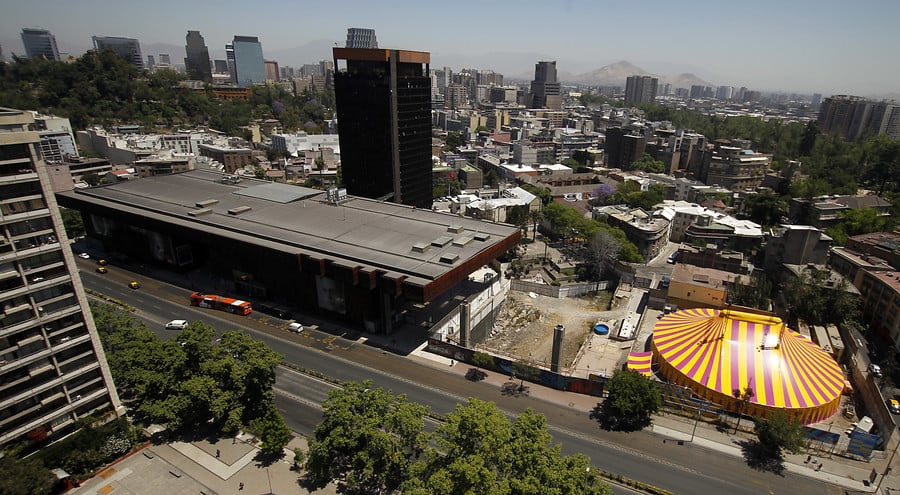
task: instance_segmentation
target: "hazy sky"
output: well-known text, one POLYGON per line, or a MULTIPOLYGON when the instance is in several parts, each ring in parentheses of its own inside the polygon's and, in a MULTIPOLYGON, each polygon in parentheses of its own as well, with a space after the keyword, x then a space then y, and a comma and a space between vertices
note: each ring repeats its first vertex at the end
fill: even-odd
MULTIPOLYGON (((329 40, 343 45, 348 27, 374 27, 380 47, 431 51, 433 67, 471 55, 473 68, 492 69, 488 54, 526 53, 558 61, 558 70, 574 73, 586 72, 623 59, 654 73, 668 75, 689 71, 716 85, 746 86, 752 89, 863 95, 900 93, 900 28, 900 0, 861 0, 857 2, 830 0, 757 0, 748 2, 684 0, 630 2, 621 0, 459 1, 297 0, 178 0, 135 1, 129 0, 0 0, 0 40, 5 54, 23 52, 19 35, 22 27, 49 28, 61 45, 89 48, 91 35, 125 36, 139 39, 142 45, 165 43, 184 46, 186 30, 200 30, 212 52, 218 52, 235 34, 258 36, 266 53, 294 48, 314 41, 329 40)), ((509 64, 515 57, 499 55, 494 64, 510 75, 532 73, 535 60, 511 68, 509 64)))

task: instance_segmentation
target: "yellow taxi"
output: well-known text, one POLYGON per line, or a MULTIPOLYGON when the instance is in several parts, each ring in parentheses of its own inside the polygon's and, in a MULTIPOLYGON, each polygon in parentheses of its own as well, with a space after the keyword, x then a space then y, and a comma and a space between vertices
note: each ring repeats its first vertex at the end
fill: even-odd
POLYGON ((96 268, 96 272, 103 274, 107 273, 108 271, 108 269, 104 266, 99 266, 96 268))
POLYGON ((109 262, 105 259, 99 259, 97 262, 98 265, 102 266, 106 266, 108 263, 109 262))
POLYGON ((140 287, 140 283, 136 281, 132 281, 127 285, 132 289, 139 289, 140 287))

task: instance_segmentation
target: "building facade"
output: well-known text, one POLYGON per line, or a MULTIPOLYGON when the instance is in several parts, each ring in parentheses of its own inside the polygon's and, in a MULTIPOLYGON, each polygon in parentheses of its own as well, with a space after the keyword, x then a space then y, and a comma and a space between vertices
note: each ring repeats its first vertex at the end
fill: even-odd
POLYGON ((261 44, 257 37, 235 35, 232 43, 226 44, 226 53, 228 60, 228 64, 232 77, 232 83, 241 86, 250 86, 256 84, 266 84, 266 74, 265 63, 261 44))
POLYGON ((376 35, 374 29, 362 28, 348 28, 345 48, 377 49, 378 47, 376 35))
POLYGON ((558 110, 562 108, 561 87, 557 79, 557 74, 556 61, 539 61, 535 66, 535 76, 531 83, 531 92, 532 98, 530 102, 532 108, 548 108, 558 110))
POLYGON ((765 175, 771 165, 772 155, 755 152, 749 148, 749 142, 740 142, 735 140, 730 143, 717 142, 706 167, 704 181, 708 185, 717 185, 733 191, 755 190, 761 185, 765 175))
POLYGON ((376 199, 390 199, 395 202, 423 208, 432 208, 431 113, 431 83, 429 75, 430 53, 400 50, 334 48, 334 82, 341 148, 343 180, 350 194, 376 199))
POLYGON ((887 135, 893 139, 900 139, 900 104, 895 102, 875 101, 856 96, 842 95, 835 95, 824 100, 821 104, 817 122, 820 131, 826 134, 836 135, 846 140, 858 140, 867 134, 887 135))
POLYGON ((144 64, 139 42, 137 39, 121 37, 97 36, 92 37, 94 49, 98 51, 108 48, 112 49, 118 56, 134 66, 139 70, 144 70, 144 64))
POLYGON ((0 107, 0 189, 3 198, 0 204, 0 298, 4 307, 0 323, 0 446, 27 438, 44 440, 59 438, 76 428, 79 419, 91 415, 108 412, 119 414, 122 410, 91 314, 54 195, 50 187, 47 168, 38 155, 39 136, 32 128, 34 121, 30 113, 0 107))
POLYGON ((626 78, 625 105, 632 105, 649 104, 654 102, 658 91, 658 79, 650 76, 633 75, 626 78))
POLYGON ((48 60, 59 61, 60 57, 55 37, 48 30, 36 28, 22 28, 21 37, 28 59, 44 57, 48 60))
POLYGON ((208 48, 206 45, 203 37, 199 31, 188 31, 186 38, 186 44, 185 48, 186 52, 185 65, 186 71, 189 79, 212 82, 212 73, 208 48))

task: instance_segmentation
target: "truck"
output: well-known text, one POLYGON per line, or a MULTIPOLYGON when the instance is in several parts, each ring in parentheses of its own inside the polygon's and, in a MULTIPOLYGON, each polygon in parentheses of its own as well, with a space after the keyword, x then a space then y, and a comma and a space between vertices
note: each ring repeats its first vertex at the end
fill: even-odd
POLYGON ((250 302, 238 299, 225 297, 213 294, 208 294, 200 292, 193 292, 190 297, 190 304, 193 306, 216 309, 240 315, 248 315, 252 313, 252 306, 250 302))

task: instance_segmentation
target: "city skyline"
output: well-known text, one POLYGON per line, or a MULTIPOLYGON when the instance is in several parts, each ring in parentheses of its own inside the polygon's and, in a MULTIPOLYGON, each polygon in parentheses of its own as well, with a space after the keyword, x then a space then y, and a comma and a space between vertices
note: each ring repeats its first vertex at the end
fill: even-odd
MULTIPOLYGON (((465 2, 452 9, 426 2, 395 1, 389 8, 378 2, 350 1, 335 3, 298 4, 284 0, 266 0, 248 16, 243 3, 200 1, 187 3, 158 0, 149 9, 146 4, 110 4, 97 1, 69 2, 50 0, 39 4, 7 2, 0 24, 0 41, 5 55, 25 55, 19 35, 23 28, 41 27, 52 32, 61 47, 90 47, 91 35, 138 38, 142 47, 157 44, 182 45, 188 29, 202 32, 213 58, 224 58, 224 45, 236 35, 257 36, 265 48, 264 56, 292 66, 318 61, 289 59, 306 45, 344 44, 348 27, 374 28, 380 46, 432 52, 432 67, 451 66, 493 69, 517 79, 529 74, 538 60, 556 60, 561 82, 567 74, 581 74, 624 59, 658 76, 689 72, 714 85, 743 86, 757 90, 869 96, 900 95, 900 66, 887 62, 894 59, 893 48, 900 45, 900 35, 892 26, 900 16, 900 2, 873 0, 852 9, 834 0, 783 2, 763 0, 734 12, 718 2, 651 2, 638 9, 610 3, 569 0, 558 2, 522 1, 513 8, 504 5, 465 2)), ((331 56, 323 50, 321 60, 331 56)))

